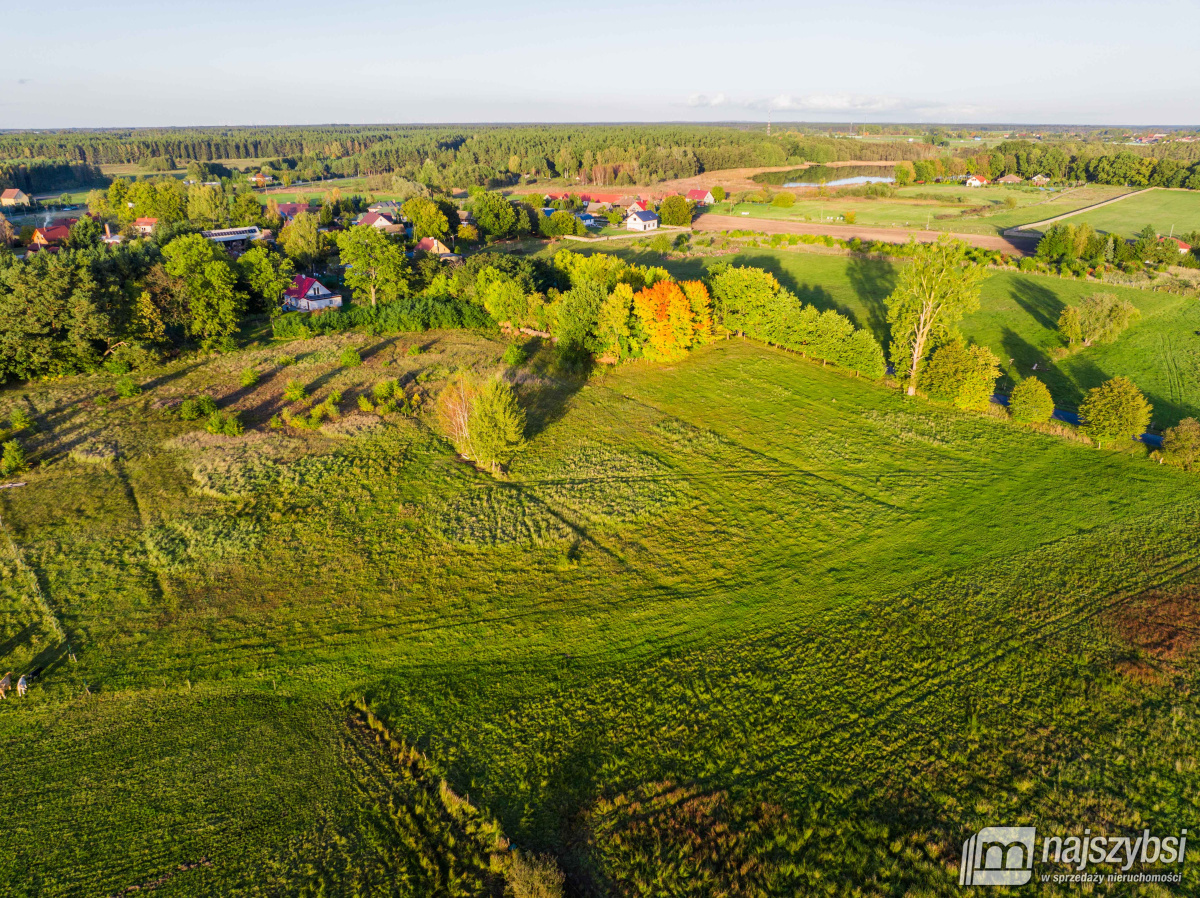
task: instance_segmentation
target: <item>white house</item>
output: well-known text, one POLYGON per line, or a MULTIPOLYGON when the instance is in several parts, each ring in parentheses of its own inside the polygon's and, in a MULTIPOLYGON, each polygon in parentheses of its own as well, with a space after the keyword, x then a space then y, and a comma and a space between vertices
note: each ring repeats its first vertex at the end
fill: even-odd
POLYGON ((314 278, 296 274, 291 287, 284 292, 283 307, 287 310, 292 310, 308 312, 328 308, 338 308, 343 304, 340 296, 331 292, 314 278))
POLYGON ((651 212, 645 211, 634 211, 626 218, 626 226, 628 230, 643 231, 656 230, 659 226, 659 219, 657 215, 651 212))
POLYGON ((987 185, 989 182, 987 178, 979 175, 971 175, 965 182, 967 187, 979 187, 987 185))

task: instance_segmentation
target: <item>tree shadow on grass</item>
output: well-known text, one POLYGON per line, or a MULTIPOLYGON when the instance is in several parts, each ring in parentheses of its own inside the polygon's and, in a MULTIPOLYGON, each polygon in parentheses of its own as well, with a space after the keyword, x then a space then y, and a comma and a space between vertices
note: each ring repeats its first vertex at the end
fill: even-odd
POLYGON ((1002 392, 1010 392, 1013 387, 1022 380, 1036 376, 1049 390, 1057 408, 1075 409, 1081 400, 1083 393, 1072 372, 1065 370, 1049 358, 1043 350, 1033 345, 1011 328, 1006 327, 1002 330, 1001 345, 1003 356, 999 361, 1006 374, 997 388, 1002 392))
POLYGON ((1014 301, 1042 327, 1051 331, 1057 331, 1059 318, 1066 305, 1052 290, 1030 278, 1014 279, 1010 295, 1014 301))
POLYGON ((895 290, 897 273, 896 267, 892 262, 855 255, 851 256, 847 272, 848 278, 860 301, 867 310, 866 320, 858 325, 867 328, 887 351, 889 341, 889 327, 887 321, 886 298, 895 290))

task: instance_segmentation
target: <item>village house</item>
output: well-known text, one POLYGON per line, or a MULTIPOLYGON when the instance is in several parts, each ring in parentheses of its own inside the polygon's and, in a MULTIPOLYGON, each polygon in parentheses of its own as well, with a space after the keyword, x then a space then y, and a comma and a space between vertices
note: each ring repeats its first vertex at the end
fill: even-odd
POLYGON ((626 228, 630 230, 639 231, 647 231, 659 228, 659 220, 657 215, 649 211, 641 210, 631 212, 626 220, 626 228))
POLYGON ((632 214, 636 212, 645 212, 649 211, 649 202, 639 199, 635 199, 627 205, 626 210, 627 214, 632 214))
POLYGON ((1170 241, 1176 244, 1178 247, 1180 255, 1185 255, 1192 251, 1192 246, 1177 238, 1169 237, 1160 237, 1160 242, 1166 241, 1170 241))
POLYGON ((266 186, 274 181, 274 177, 266 174, 260 171, 250 176, 248 180, 253 186, 261 188, 266 186))
POLYGON ((686 199, 697 204, 704 205, 712 205, 715 200, 710 190, 702 189, 691 189, 686 194, 686 199))
POLYGON ((46 247, 59 246, 66 242, 70 234, 70 228, 78 219, 60 219, 40 228, 36 228, 30 241, 30 246, 46 247))
POLYGON ((29 196, 21 190, 17 188, 8 188, 0 192, 0 206, 7 207, 27 206, 31 204, 31 200, 29 196))
POLYGON ((1049 183, 1051 179, 1047 176, 1039 173, 1031 178, 1031 183, 1037 186, 1043 186, 1049 183))
POLYGON ((1019 184, 1023 182, 1023 179, 1018 175, 1009 173, 996 180, 996 183, 1003 184, 1019 184))
POLYGON ((299 203, 289 202, 287 203, 279 203, 277 207, 280 215, 285 223, 293 221, 296 216, 303 212, 309 211, 308 203, 299 203))
POLYGON ((369 206, 367 211, 387 215, 397 221, 401 220, 401 203, 391 200, 377 202, 369 206))
POLYGON ((295 275, 292 286, 284 291, 283 306, 285 310, 310 312, 330 308, 339 308, 342 304, 341 296, 332 292, 314 278, 302 275, 295 275))
POLYGON ((426 237, 418 241, 414 250, 430 253, 442 257, 455 255, 442 241, 434 237, 426 237))
POLYGON ((987 178, 980 175, 970 175, 966 181, 966 186, 971 187, 981 187, 986 185, 990 182, 987 178))
POLYGON ((133 227, 141 236, 150 236, 158 222, 158 218, 148 217, 139 217, 133 223, 133 227))
POLYGON ((386 214, 377 212, 367 212, 358 219, 357 224, 372 227, 381 230, 386 230, 394 227, 396 223, 391 217, 386 214))

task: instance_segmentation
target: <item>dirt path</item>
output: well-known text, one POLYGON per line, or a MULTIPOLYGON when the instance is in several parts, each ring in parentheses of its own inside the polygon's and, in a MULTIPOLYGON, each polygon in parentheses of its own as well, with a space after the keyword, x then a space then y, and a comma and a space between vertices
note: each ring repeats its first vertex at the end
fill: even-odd
POLYGON ((1157 188, 1152 187, 1124 194, 1120 196, 1078 209, 1044 220, 1016 226, 1003 232, 1005 236, 1021 236, 1023 231, 1042 231, 1043 227, 1067 218, 1079 215, 1110 204, 1122 201, 1157 188))
MULTIPOLYGON (((853 225, 828 225, 817 222, 786 221, 739 216, 730 216, 707 213, 700 215, 693 224, 694 230, 755 230, 767 233, 827 235, 844 239, 876 240, 897 243, 905 242, 911 236, 922 242, 933 242, 945 232, 929 230, 857 226, 853 225)), ((963 240, 973 246, 1018 255, 1030 255, 1036 250, 1037 236, 999 236, 952 233, 953 237, 963 240)))

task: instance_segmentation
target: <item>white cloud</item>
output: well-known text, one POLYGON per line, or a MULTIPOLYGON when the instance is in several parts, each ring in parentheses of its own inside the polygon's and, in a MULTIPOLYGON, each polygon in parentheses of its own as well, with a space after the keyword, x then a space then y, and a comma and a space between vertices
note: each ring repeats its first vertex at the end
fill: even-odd
POLYGON ((729 102, 725 94, 720 92, 710 97, 707 95, 699 93, 694 93, 689 96, 687 100, 687 105, 693 107, 715 107, 725 105, 729 102))

